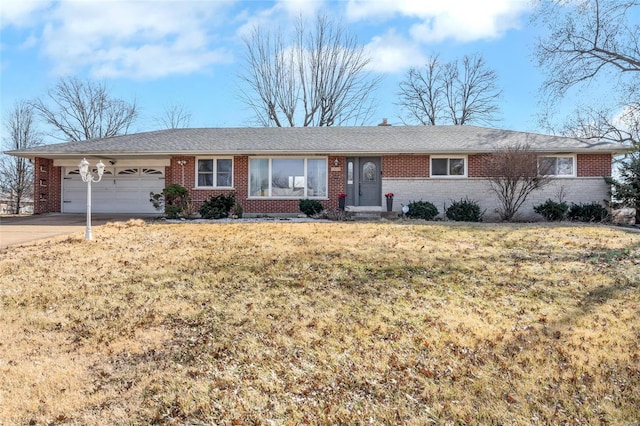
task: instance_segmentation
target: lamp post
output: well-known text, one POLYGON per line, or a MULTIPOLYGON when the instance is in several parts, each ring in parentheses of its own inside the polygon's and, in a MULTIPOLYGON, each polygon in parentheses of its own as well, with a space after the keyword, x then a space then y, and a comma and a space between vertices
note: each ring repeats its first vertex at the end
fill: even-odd
POLYGON ((104 171, 105 165, 100 161, 96 164, 97 174, 89 170, 89 163, 84 157, 79 165, 80 173, 82 180, 88 184, 87 189, 87 219, 85 236, 85 240, 92 240, 91 219, 91 182, 99 182, 102 178, 104 171))

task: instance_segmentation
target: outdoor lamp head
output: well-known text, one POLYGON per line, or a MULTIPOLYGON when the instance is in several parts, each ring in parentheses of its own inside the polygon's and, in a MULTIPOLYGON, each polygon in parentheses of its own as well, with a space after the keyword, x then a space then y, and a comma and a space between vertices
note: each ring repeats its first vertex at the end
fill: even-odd
POLYGON ((99 178, 100 177, 103 175, 105 167, 104 163, 100 160, 96 165, 99 178))
POLYGON ((83 158, 79 164, 80 173, 83 178, 87 175, 89 167, 89 162, 85 159, 87 158, 83 158))

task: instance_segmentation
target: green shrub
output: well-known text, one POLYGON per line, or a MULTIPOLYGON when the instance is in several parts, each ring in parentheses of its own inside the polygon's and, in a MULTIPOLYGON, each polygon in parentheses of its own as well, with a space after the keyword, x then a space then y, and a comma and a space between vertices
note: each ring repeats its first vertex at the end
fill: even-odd
POLYGON ((435 205, 427 201, 413 201, 408 204, 409 210, 407 214, 408 217, 427 220, 433 220, 437 216, 439 212, 435 205))
POLYGON ((157 210, 164 208, 165 213, 168 219, 175 219, 182 216, 185 210, 188 206, 190 202, 189 193, 186 188, 178 184, 171 184, 164 188, 162 192, 157 194, 150 192, 150 201, 157 210))
POLYGON ((445 213, 447 218, 451 220, 458 221, 478 222, 482 221, 483 212, 477 202, 467 199, 462 199, 458 201, 455 201, 447 208, 445 213))
POLYGON ((539 214, 544 217, 548 221, 560 221, 566 218, 569 207, 565 202, 556 202, 550 199, 540 205, 534 206, 535 213, 539 214))
POLYGON ((231 210, 235 204, 235 193, 228 194, 230 195, 221 194, 211 197, 202 204, 199 210, 201 217, 207 219, 219 219, 228 217, 231 210))
POLYGON ((323 205, 319 201, 315 200, 305 199, 301 199, 299 202, 299 210, 307 216, 310 217, 317 214, 322 212, 324 209, 323 205))
POLYGON ((567 216, 571 221, 592 222, 603 222, 609 220, 609 211, 600 204, 596 202, 580 204, 572 204, 569 209, 567 216))

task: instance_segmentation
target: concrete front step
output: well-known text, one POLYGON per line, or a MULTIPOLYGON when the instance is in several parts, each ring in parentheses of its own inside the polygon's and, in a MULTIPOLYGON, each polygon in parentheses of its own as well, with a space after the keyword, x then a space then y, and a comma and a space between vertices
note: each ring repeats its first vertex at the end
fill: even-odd
POLYGON ((383 218, 389 220, 398 219, 401 213, 392 211, 390 212, 384 211, 379 207, 347 207, 346 211, 350 213, 353 219, 358 221, 360 220, 364 221, 371 220, 373 221, 382 219, 383 218))

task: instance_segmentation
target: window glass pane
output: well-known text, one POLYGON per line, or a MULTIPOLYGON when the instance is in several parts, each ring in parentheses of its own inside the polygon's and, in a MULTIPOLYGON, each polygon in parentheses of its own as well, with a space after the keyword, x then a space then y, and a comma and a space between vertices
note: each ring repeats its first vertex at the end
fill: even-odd
POLYGON ((433 158, 431 162, 432 168, 432 175, 447 175, 447 173, 448 159, 444 158, 433 158))
POLYGON ((232 187, 232 159, 219 159, 217 161, 216 186, 221 187, 232 187))
POLYGON ((250 159, 250 190, 249 192, 251 196, 269 196, 269 159, 250 159))
POLYGON ((539 167, 537 172, 541 175, 556 175, 556 157, 540 157, 538 163, 539 167))
POLYGON ((209 159, 205 160, 198 160, 198 172, 213 172, 213 160, 209 159))
POLYGON ((213 174, 209 173, 210 174, 199 173, 198 178, 198 186, 213 186, 213 174))
POLYGON ((455 159, 451 158, 453 159, 449 159, 449 174, 453 176, 464 176, 464 159, 455 159))
POLYGON ((557 165, 556 174, 564 176, 570 175, 568 176, 573 175, 573 157, 557 157, 557 165))
POLYGON ((213 186, 213 159, 205 159, 203 160, 198 160, 198 186, 213 186))
POLYGON ((325 159, 309 159, 307 162, 307 196, 312 197, 327 196, 327 165, 325 159))
POLYGON ((372 162, 365 162, 362 168, 363 177, 362 175, 362 177, 363 181, 367 182, 372 183, 377 181, 376 176, 377 178, 377 169, 376 165, 372 162))
POLYGON ((304 159, 272 159, 272 176, 271 180, 272 186, 272 196, 293 196, 300 197, 304 196, 305 179, 304 178, 304 159))
POLYGON ((232 169, 232 160, 230 159, 218 159, 217 162, 217 172, 220 173, 226 172, 227 173, 231 173, 232 169))

